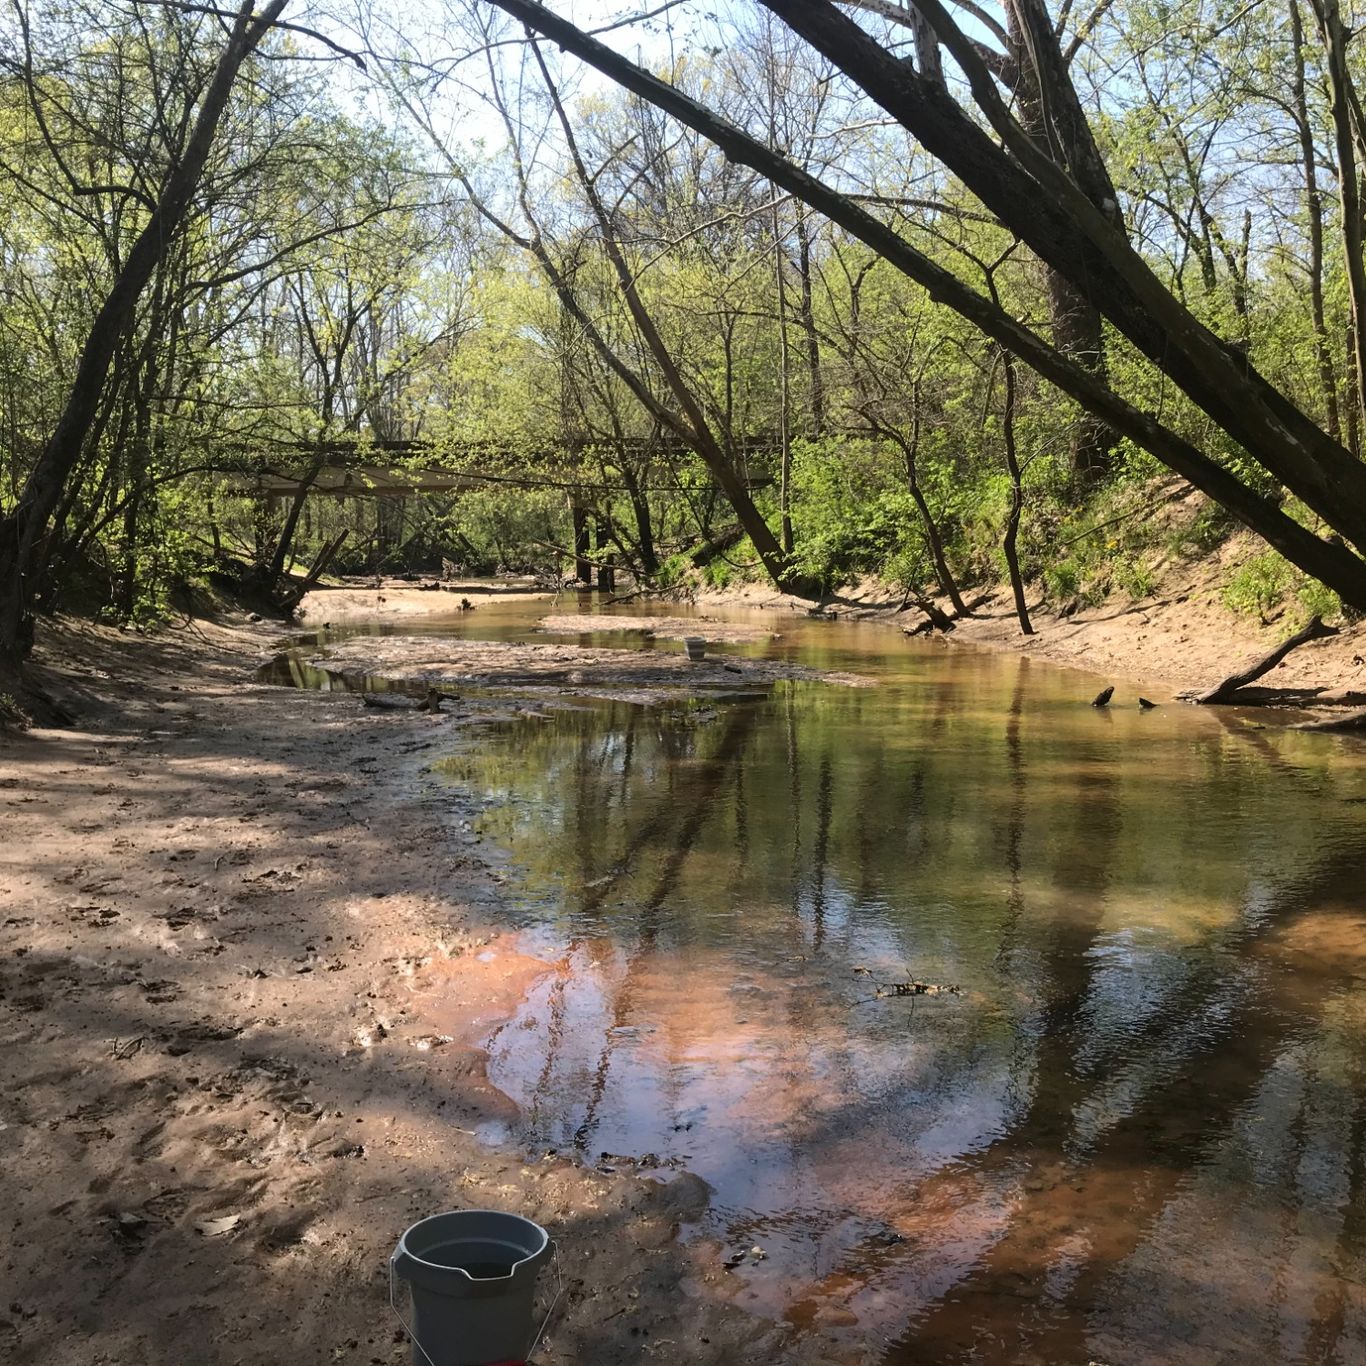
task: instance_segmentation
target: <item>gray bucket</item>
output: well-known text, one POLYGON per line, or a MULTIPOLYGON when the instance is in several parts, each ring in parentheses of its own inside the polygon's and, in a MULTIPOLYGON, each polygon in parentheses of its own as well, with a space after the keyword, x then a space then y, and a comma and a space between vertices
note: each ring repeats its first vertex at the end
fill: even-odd
POLYGON ((705 638, 691 636, 683 638, 688 659, 695 662, 704 660, 706 643, 705 638))
POLYGON ((394 1280, 406 1280, 412 1300, 413 1366, 487 1366, 525 1362, 545 1325, 536 1325, 535 1296, 538 1270, 552 1257, 555 1248, 545 1230, 526 1218, 501 1212, 474 1210, 438 1214, 417 1222, 402 1235, 390 1263, 390 1298, 396 1313, 394 1280))

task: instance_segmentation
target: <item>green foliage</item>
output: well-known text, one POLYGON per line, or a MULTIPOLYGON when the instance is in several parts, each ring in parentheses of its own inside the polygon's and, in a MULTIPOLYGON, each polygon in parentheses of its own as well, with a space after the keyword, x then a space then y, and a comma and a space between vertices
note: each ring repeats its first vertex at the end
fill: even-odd
POLYGON ((1291 586, 1292 578, 1290 567, 1280 555, 1272 550, 1251 558, 1235 572, 1224 589, 1223 598, 1226 605, 1235 611, 1264 617, 1279 604, 1291 586))
POLYGON ((880 494, 858 510, 857 516, 837 517, 818 507, 807 510, 812 514, 803 520, 803 534, 797 545, 796 558, 801 571, 831 589, 858 574, 884 570, 891 564, 901 565, 903 573, 917 555, 920 520, 910 495, 890 492, 880 494))
MULTIPOLYGON (((723 556, 717 556, 711 560, 704 566, 703 575, 705 582, 711 587, 718 590, 724 589, 733 581, 736 571, 730 562, 723 556)), ((747 540, 743 545, 749 545, 747 540)))
POLYGON ((1136 558, 1124 557, 1116 562, 1112 571, 1114 583, 1136 601, 1152 595, 1156 585, 1156 575, 1151 566, 1136 558))
POLYGON ((1045 567, 1044 579, 1049 599, 1060 604, 1077 597, 1080 592, 1082 580, 1082 571, 1075 559, 1070 558, 1045 567))
POLYGON ((1266 618, 1278 607, 1288 603, 1293 618, 1303 622, 1316 615, 1326 619, 1344 617, 1343 606, 1337 595, 1312 578, 1303 574, 1274 551, 1267 551, 1248 560, 1232 575, 1224 591, 1224 602, 1233 610, 1266 618))
POLYGON ((566 547, 572 539, 564 499, 549 490, 520 490, 494 486, 470 492, 461 499, 457 516, 460 532, 474 552, 477 567, 492 571, 547 572, 561 559, 557 547, 566 547))
POLYGON ((691 559, 686 553, 681 552, 661 561, 655 580, 657 586, 663 589, 673 588, 685 581, 692 568, 691 559))
POLYGON ((0 732, 7 728, 16 729, 24 727, 28 720, 26 713, 16 697, 9 693, 0 690, 0 732))
POLYGON ((1305 618, 1316 616, 1326 619, 1344 617, 1343 605, 1337 594, 1312 578, 1302 576, 1295 590, 1305 618))
MULTIPOLYGON (((798 572, 830 589, 870 572, 917 591, 935 578, 920 497, 962 584, 999 579, 1013 489, 1005 467, 1004 365, 998 349, 841 231, 773 202, 771 186, 636 101, 598 90, 571 112, 642 302, 669 351, 667 367, 650 351, 603 248, 602 231, 552 132, 534 147, 429 147, 413 123, 351 112, 308 65, 256 61, 229 113, 188 231, 172 243, 113 367, 99 425, 57 529, 48 606, 88 605, 137 624, 165 613, 175 586, 203 581, 220 555, 262 565, 281 543, 286 507, 252 496, 260 472, 306 477, 330 443, 347 443, 358 497, 307 501, 286 559, 300 567, 343 530, 350 532, 338 569, 431 568, 447 557, 473 570, 563 571, 572 553, 571 502, 612 532, 613 551, 665 587, 693 578, 690 550, 734 522, 704 462, 675 435, 657 406, 679 409, 678 381, 754 488, 760 514, 780 526, 778 431, 793 433, 788 503, 798 572), (469 487, 396 505, 365 497, 365 466, 468 475, 469 487), (574 293, 568 310, 537 263, 469 207, 469 185, 543 252, 574 293)), ((18 81, 0 81, 0 162, 18 173, 0 195, 0 515, 8 510, 55 420, 93 315, 146 212, 118 184, 158 184, 212 57, 197 18, 171 8, 153 28, 94 0, 66 0, 43 9, 44 71, 82 73, 80 90, 53 74, 46 90, 50 137, 38 131, 18 81), (100 168, 98 191, 72 194, 71 169, 100 168)), ((1135 237, 1200 318, 1325 424, 1348 401, 1344 272, 1330 221, 1323 298, 1329 366, 1302 283, 1307 244, 1301 188, 1283 155, 1218 169, 1221 194, 1199 196, 1168 168, 1193 164, 1173 113, 1136 82, 1109 87, 1096 124, 1133 216, 1135 237), (1223 199, 1266 211, 1226 223, 1223 199)), ((1020 365, 1012 429, 1024 484, 1020 562, 1054 602, 1150 596, 1165 558, 1210 555, 1233 525, 1216 506, 1175 521, 1148 508, 1162 466, 1125 439, 1102 486, 1079 490, 1069 467, 1078 409, 1020 365)), ((1216 124, 1272 148, 1297 144, 1271 91, 1285 87, 1286 45, 1268 18, 1248 10, 1195 70, 1169 33, 1204 31, 1209 0, 1125 0, 1078 54, 1141 55, 1162 89, 1184 89, 1216 124)), ((843 153, 891 203, 931 168, 827 105, 816 72, 797 70, 777 99, 791 137, 843 153)), ((935 197, 973 210, 917 244, 980 288, 978 260, 990 262, 1003 307, 1047 331, 1049 298, 1037 265, 946 182, 935 197)), ((1129 345, 1111 336, 1104 359, 1113 388, 1267 494, 1276 484, 1129 345)), ((1259 556, 1229 582, 1229 604, 1263 614, 1292 596, 1304 611, 1338 611, 1335 598, 1272 556, 1259 556)), ((744 54, 680 64, 678 80, 741 122, 758 116, 744 54)), ((714 587, 760 572, 749 540, 710 561, 701 577, 714 587)), ((403 91, 410 112, 434 90, 428 72, 403 91)), ((1326 114, 1315 79, 1308 81, 1320 138, 1326 114)))
POLYGON ((1164 546, 1171 554, 1192 557, 1207 555, 1217 548, 1228 536, 1235 524, 1230 514, 1216 503, 1205 502, 1192 520, 1181 523, 1164 538, 1164 546))

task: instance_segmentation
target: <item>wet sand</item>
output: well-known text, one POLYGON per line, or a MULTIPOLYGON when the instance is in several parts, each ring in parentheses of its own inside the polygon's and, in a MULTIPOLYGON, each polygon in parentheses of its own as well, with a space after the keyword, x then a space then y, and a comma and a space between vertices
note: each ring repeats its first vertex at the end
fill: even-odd
POLYGON ((200 1363, 407 1363, 410 1354, 386 1304, 386 1258, 407 1223, 441 1208, 497 1206, 541 1221, 563 1245, 566 1293, 539 1362, 858 1362, 869 1357, 743 1313, 726 1302, 720 1256, 700 1270, 675 1235, 706 1204, 703 1184, 676 1173, 596 1172, 562 1156, 483 1144, 510 1117, 510 1102, 487 1083, 479 1038, 543 970, 494 931, 499 878, 453 788, 423 770, 432 752, 481 722, 472 708, 458 717, 364 710, 353 697, 256 686, 247 681, 281 634, 268 625, 194 628, 148 640, 87 626, 50 630, 44 648, 50 679, 84 709, 80 728, 0 738, 0 1038, 0 1153, 10 1225, 0 1317, 0 1359, 18 1366, 196 1366, 200 1363), (443 1025, 434 1027, 430 1002, 440 997, 443 1025))
POLYGON ((693 662, 681 651, 647 651, 624 648, 597 648, 573 645, 451 639, 432 636, 359 636, 333 644, 308 660, 310 666, 357 681, 373 676, 419 688, 514 688, 525 694, 654 701, 744 687, 766 686, 786 680, 833 683, 848 686, 871 686, 872 680, 856 673, 816 669, 788 661, 712 655, 693 662))

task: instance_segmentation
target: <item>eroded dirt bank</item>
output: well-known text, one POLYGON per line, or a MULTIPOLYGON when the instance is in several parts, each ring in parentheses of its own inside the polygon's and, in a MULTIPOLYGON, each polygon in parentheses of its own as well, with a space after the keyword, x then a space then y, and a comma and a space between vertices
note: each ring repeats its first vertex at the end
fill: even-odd
POLYGON ((445 1208, 495 1205, 547 1225, 563 1246, 566 1294, 540 1362, 839 1362, 865 1357, 746 1315, 726 1304, 726 1272, 681 1250, 674 1233, 707 1196, 695 1178, 594 1172, 558 1156, 484 1145, 477 1132, 510 1116, 508 1101, 486 1083, 477 1040, 541 970, 496 933, 497 883, 453 790, 422 770, 480 720, 470 707, 457 717, 365 710, 351 697, 260 687, 248 681, 275 633, 263 627, 177 631, 150 642, 88 627, 59 629, 46 643, 53 679, 84 708, 81 728, 0 738, 0 1038, 0 1147, 10 1234, 1 1258, 0 1359, 23 1366, 407 1362, 408 1351, 386 1305, 385 1262, 400 1231, 417 1216, 445 1208), (451 1037, 432 1032, 434 1001, 462 1021, 451 1037))

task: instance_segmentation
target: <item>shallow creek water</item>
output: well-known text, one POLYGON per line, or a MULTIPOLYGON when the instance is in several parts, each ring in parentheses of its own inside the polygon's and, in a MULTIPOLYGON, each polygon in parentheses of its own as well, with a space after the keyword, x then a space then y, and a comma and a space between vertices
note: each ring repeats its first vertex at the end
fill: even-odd
MULTIPOLYGON (((624 1157, 697 1172, 714 1189, 708 1213, 688 1231, 701 1280, 725 1258, 740 1262, 705 1285, 758 1312, 837 1329, 895 1362, 1366 1362, 1366 745, 1256 726, 1249 717, 1170 704, 1142 713, 1125 686, 1104 712, 1087 704, 1105 680, 1004 655, 906 642, 887 628, 754 616, 784 633, 768 645, 726 647, 876 676, 873 689, 787 683, 762 696, 648 707, 586 703, 486 730, 438 766, 487 802, 481 828, 509 859, 508 914, 546 970, 488 1042, 490 1078, 522 1108, 521 1139, 618 1166, 624 1157), (960 991, 879 997, 878 986, 916 980, 960 991)), ((447 629, 485 638, 524 638, 542 607, 483 609, 447 629)))

